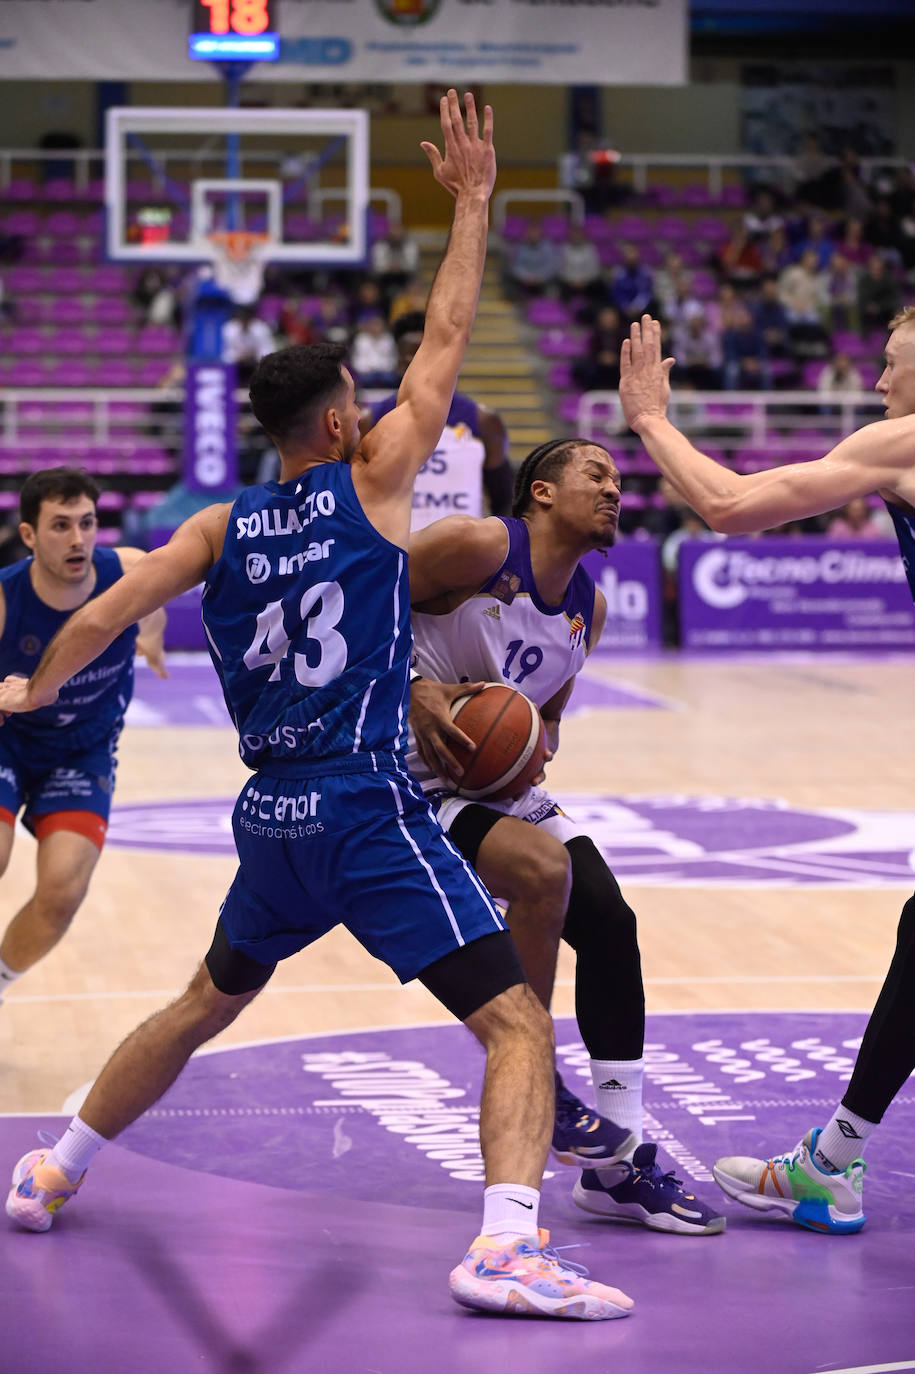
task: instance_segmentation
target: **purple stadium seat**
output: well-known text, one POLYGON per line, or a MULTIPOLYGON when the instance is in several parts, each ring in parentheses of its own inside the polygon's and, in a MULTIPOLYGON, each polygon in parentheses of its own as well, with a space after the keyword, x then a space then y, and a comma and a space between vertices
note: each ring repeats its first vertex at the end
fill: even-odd
POLYGON ((125 298, 117 296, 100 296, 93 299, 86 309, 85 318, 99 324, 128 324, 133 316, 129 301, 125 298))
POLYGON ((48 384, 63 387, 86 387, 94 384, 94 370, 87 362, 77 358, 61 358, 53 369, 52 378, 48 384))
POLYGON ((76 189, 73 181, 68 178, 55 178, 44 183, 39 194, 43 200, 55 202, 68 202, 76 199, 76 189))
POLYGON ((571 392, 562 397, 557 410, 559 417, 565 422, 574 426, 578 425, 579 405, 582 393, 576 392, 571 392))
POLYGON ((564 390, 572 386, 571 362, 563 360, 551 365, 546 379, 549 386, 558 390, 564 390))
POLYGON ((655 228, 658 238, 670 242, 673 247, 679 248, 680 243, 690 238, 692 231, 691 227, 687 220, 680 216, 665 215, 658 218, 655 223, 655 228))
POLYGON ((723 187, 721 197, 721 203, 725 206, 733 208, 744 208, 748 203, 748 199, 746 191, 742 186, 728 185, 723 187))
POLYGON ((37 387, 54 385, 54 378, 45 367, 43 363, 31 359, 23 358, 15 361, 6 369, 5 380, 7 385, 11 387, 37 387))
POLYGON ((148 491, 141 491, 133 494, 130 500, 130 509, 144 512, 149 510, 160 504, 164 498, 162 492, 148 491))
POLYGON ((587 214, 585 218, 585 228, 586 236, 596 244, 601 240, 606 240, 615 236, 614 226, 602 215, 587 214))
POLYGON ((120 525, 115 526, 103 526, 98 528, 97 533, 97 542, 108 547, 120 545, 123 541, 123 535, 120 525))
POLYGON ((532 300, 527 307, 526 316, 527 322, 536 327, 564 326, 569 324, 572 318, 570 310, 563 302, 549 297, 545 297, 538 299, 532 300))
POLYGON ((101 384, 111 387, 128 387, 133 385, 136 370, 135 365, 130 358, 118 357, 106 357, 104 361, 104 371, 100 378, 101 384))
POLYGON ((38 293, 46 291, 46 275, 41 269, 29 266, 12 266, 6 275, 6 284, 11 295, 18 296, 24 293, 38 293))
POLYGON ((165 360, 159 356, 137 359, 134 385, 141 387, 155 387, 160 383, 166 369, 165 360))
POLYGON ((47 322, 59 325, 81 324, 88 321, 88 313, 87 308, 82 298, 78 296, 61 296, 48 301, 43 317, 47 322))
POLYGON ((506 214, 502 227, 501 234, 502 239, 508 242, 515 242, 520 240, 524 235, 530 221, 526 216, 515 214, 506 214))
POLYGON ((665 183, 652 183, 643 194, 643 200, 646 205, 664 209, 668 208, 678 203, 678 192, 675 188, 665 183))
POLYGON ((679 199, 681 204, 685 207, 699 209, 708 208, 713 202, 713 198, 707 184, 703 183, 693 183, 682 188, 679 199))
POLYGON ((643 217, 629 214, 621 216, 614 226, 618 239, 640 241, 651 236, 654 232, 653 222, 643 217))
POLYGON ((37 190, 35 182, 28 178, 17 177, 12 179, 3 192, 3 198, 7 201, 31 201, 37 198, 37 190))
POLYGON ((568 235, 569 224, 566 216, 558 214, 548 214, 543 217, 541 224, 544 236, 554 242, 564 242, 568 235))
POLYGON ((131 284, 129 273, 125 267, 111 264, 106 264, 101 266, 93 267, 86 273, 84 290, 94 292, 128 292, 131 284))
POLYGON ((538 350, 546 357, 555 358, 580 356, 584 343, 581 331, 573 331, 559 327, 548 329, 541 334, 537 341, 538 350))
POLYGON ((715 245, 720 245, 730 237, 731 231, 726 221, 716 217, 708 216, 697 220, 694 229, 696 238, 706 240, 715 245))
POLYGON ((7 231, 12 234, 31 235, 37 234, 41 227, 41 219, 35 211, 30 209, 18 209, 9 213, 5 218, 5 226, 7 231))
POLYGON ((48 351, 48 340, 46 335, 39 329, 26 326, 14 329, 9 336, 9 351, 21 355, 39 355, 48 351))
POLYGON ((819 379, 826 366, 826 360, 808 360, 803 364, 802 371, 802 384, 805 389, 816 389, 819 379))
POLYGON ((132 345, 132 331, 124 326, 103 326, 98 329, 96 337, 87 343, 87 352, 108 355, 124 355, 130 352, 132 345))
POLYGON ((86 276, 82 270, 73 266, 50 267, 46 272, 44 288, 48 293, 71 293, 84 292, 88 289, 86 276))
POLYGON ((62 236, 76 235, 81 229, 81 218, 74 210, 56 210, 47 215, 44 222, 43 231, 48 234, 55 236, 62 236))
POLYGON ((137 353, 143 355, 157 355, 174 354, 178 351, 180 342, 178 336, 174 330, 164 326, 147 326, 137 333, 135 345, 137 353))

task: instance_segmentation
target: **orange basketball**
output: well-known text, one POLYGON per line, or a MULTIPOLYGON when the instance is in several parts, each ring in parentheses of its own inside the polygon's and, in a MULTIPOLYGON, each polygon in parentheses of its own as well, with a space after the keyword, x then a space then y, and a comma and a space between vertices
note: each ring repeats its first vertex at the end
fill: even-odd
POLYGON ((498 800, 520 795, 542 769, 547 746, 546 732, 537 706, 519 691, 501 683, 490 683, 477 694, 457 698, 450 709, 452 717, 461 730, 475 741, 476 747, 472 752, 453 745, 453 752, 466 770, 456 790, 458 796, 473 800, 498 800))

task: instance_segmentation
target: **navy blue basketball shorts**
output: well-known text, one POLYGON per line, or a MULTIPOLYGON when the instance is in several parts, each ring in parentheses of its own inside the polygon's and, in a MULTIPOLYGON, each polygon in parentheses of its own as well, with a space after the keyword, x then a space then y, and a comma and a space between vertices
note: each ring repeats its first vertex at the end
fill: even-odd
POLYGON ((84 834, 102 849, 110 810, 116 764, 115 748, 117 736, 87 750, 69 752, 61 750, 38 750, 33 742, 21 739, 8 724, 0 732, 0 818, 12 825, 19 811, 24 808, 22 819, 26 828, 40 839, 55 829, 65 829, 84 834))
POLYGON ((219 916, 231 947, 267 966, 299 951, 342 923, 371 954, 388 965, 405 984, 436 960, 480 938, 506 928, 485 886, 445 834, 414 780, 393 763, 377 772, 349 772, 305 779, 257 774, 240 794, 232 818, 240 864, 219 916))

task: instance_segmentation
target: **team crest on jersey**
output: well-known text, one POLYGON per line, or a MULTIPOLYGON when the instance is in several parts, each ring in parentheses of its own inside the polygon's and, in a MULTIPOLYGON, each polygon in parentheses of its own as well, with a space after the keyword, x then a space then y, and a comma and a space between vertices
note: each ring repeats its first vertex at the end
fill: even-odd
POLYGON ((490 588, 488 593, 504 604, 508 605, 512 603, 521 587, 521 578, 516 574, 503 570, 492 588, 490 588))
POLYGON ((27 634, 20 640, 19 647, 20 652, 28 656, 36 656, 40 654, 43 646, 42 641, 32 634, 27 634))
POLYGON ((580 644, 585 627, 585 621, 583 616, 579 611, 571 621, 569 630, 570 648, 577 648, 580 644))

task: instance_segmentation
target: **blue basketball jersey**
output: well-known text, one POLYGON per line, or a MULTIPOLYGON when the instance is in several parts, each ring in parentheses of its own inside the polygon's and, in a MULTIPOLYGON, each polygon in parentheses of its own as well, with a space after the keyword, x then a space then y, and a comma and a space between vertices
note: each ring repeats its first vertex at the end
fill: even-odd
POLYGON ((202 616, 211 654, 240 742, 240 756, 251 769, 286 767, 295 776, 373 766, 373 752, 401 752, 405 746, 409 664, 412 646, 406 552, 386 540, 369 522, 356 496, 350 466, 341 462, 320 463, 289 483, 272 482, 245 489, 233 505, 222 553, 207 577, 202 600, 202 616))
POLYGON ((887 507, 893 521, 899 544, 903 564, 913 599, 915 599, 915 516, 904 511, 899 507, 887 501, 887 507))
MULTIPOLYGON (((9 719, 3 729, 13 730, 28 742, 30 758, 37 764, 46 755, 59 762, 62 751, 85 750, 120 731, 133 688, 133 675, 137 625, 126 628, 93 662, 63 685, 55 704, 9 719)), ((48 643, 74 612, 56 610, 38 598, 32 586, 30 572, 32 560, 31 556, 0 571, 0 582, 6 606, 5 626, 0 641, 0 677, 15 674, 32 676, 48 643)), ((114 550, 96 547, 92 557, 97 581, 88 601, 101 594, 123 575, 120 560, 114 550)))

